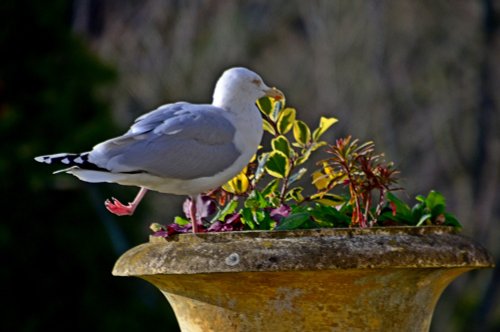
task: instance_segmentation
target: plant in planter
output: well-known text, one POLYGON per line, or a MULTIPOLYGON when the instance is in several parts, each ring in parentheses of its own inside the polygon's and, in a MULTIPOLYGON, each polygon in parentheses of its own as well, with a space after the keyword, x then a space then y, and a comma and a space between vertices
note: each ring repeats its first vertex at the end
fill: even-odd
POLYGON ((457 276, 472 269, 493 267, 492 259, 483 248, 457 233, 460 224, 446 209, 445 201, 442 195, 432 190, 427 196, 417 196, 415 205, 411 207, 395 196, 398 171, 377 152, 372 142, 361 143, 349 137, 336 140, 332 145, 321 140, 322 135, 338 120, 322 117, 316 129, 312 130, 296 117, 296 110, 284 106, 284 102, 266 98, 259 100, 258 105, 264 117, 264 129, 271 135, 269 147, 259 149, 256 155, 242 172, 222 187, 197 198, 197 219, 203 221, 201 232, 193 234, 189 218, 192 202, 188 199, 183 205, 186 217, 179 216, 169 225, 152 224, 154 233, 149 242, 131 249, 120 257, 112 271, 115 276, 139 276, 159 288, 171 304, 182 331, 425 331, 429 329, 432 313, 442 291, 457 276), (326 148, 327 155, 312 172, 307 172, 306 163, 320 148, 326 148), (313 188, 304 188, 300 184, 309 173, 313 188))
MULTIPOLYGON (((429 225, 445 225, 461 227, 455 217, 445 211, 446 206, 444 196, 432 190, 426 197, 420 195, 416 197, 417 203, 412 207, 396 197, 392 192, 402 189, 397 186, 399 172, 395 169, 393 163, 384 162, 384 154, 376 154, 374 142, 361 143, 350 136, 338 139, 332 145, 320 139, 338 119, 321 117, 318 127, 312 131, 305 122, 297 119, 295 108, 285 107, 285 101, 264 97, 257 102, 264 119, 264 130, 271 135, 269 147, 260 149, 247 167, 238 175, 222 187, 199 197, 197 202, 199 218, 205 223, 201 231, 284 230, 340 227, 361 227, 410 225, 414 226, 429 225), (329 156, 318 163, 319 168, 310 173, 304 165, 313 155, 324 147, 329 156), (315 190, 307 194, 305 189, 297 184, 308 174, 315 190)), ((151 226, 155 236, 166 236, 191 231, 190 211, 191 199, 187 199, 184 205, 185 217, 176 217, 174 223, 165 226, 156 223, 151 226)))

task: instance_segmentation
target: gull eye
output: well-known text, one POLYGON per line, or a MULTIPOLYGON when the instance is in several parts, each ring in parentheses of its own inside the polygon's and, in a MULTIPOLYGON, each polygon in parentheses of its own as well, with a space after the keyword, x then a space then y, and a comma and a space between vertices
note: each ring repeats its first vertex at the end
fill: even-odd
POLYGON ((260 86, 262 84, 261 80, 257 79, 254 79, 250 82, 258 86, 260 86))

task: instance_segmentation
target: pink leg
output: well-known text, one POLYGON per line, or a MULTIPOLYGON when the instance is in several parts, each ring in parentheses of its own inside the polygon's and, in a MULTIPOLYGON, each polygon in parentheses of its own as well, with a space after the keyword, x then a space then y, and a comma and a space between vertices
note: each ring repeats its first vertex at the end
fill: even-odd
POLYGON ((190 213, 190 217, 192 224, 192 229, 193 233, 195 233, 199 232, 198 226, 197 209, 196 204, 198 196, 190 196, 191 200, 190 213))
POLYGON ((140 202, 148 190, 142 186, 140 190, 132 202, 127 205, 125 205, 113 197, 111 202, 109 199, 105 201, 105 207, 112 213, 119 216, 132 215, 140 202))

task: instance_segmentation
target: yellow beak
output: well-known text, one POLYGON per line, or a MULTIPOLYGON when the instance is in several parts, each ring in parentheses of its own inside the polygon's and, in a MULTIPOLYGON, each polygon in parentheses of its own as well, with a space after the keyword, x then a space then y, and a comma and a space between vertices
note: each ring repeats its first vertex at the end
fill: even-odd
POLYGON ((266 96, 273 98, 278 101, 279 101, 285 98, 285 97, 282 91, 273 87, 274 88, 269 88, 264 91, 266 96))

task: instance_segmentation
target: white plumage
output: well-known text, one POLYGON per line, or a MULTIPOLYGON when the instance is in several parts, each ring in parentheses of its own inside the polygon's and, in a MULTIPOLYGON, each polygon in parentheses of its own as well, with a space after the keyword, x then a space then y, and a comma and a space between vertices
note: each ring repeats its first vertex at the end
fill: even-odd
MULTIPOLYGON (((264 96, 269 96, 279 99, 284 97, 279 90, 266 86, 260 76, 245 68, 238 67, 226 70, 217 82, 214 92, 212 104, 193 104, 181 102, 164 105, 153 111, 139 117, 125 134, 96 145, 91 151, 79 154, 62 153, 38 157, 34 160, 48 164, 59 163, 68 167, 59 171, 72 174, 86 182, 108 182, 141 187, 141 190, 132 204, 124 205, 115 199, 106 202, 106 208, 117 215, 131 215, 148 189, 167 193, 193 196, 221 186, 241 171, 256 152, 262 137, 262 118, 255 104, 256 100, 264 96)), ((195 220, 195 207, 192 208, 193 232, 197 227, 195 220)))

